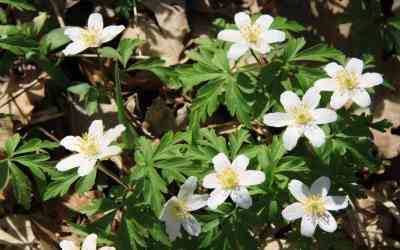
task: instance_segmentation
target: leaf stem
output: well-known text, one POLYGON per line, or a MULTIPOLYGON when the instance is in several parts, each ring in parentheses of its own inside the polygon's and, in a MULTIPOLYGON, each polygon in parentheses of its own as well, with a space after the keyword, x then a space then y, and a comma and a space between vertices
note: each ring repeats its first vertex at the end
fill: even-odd
POLYGON ((263 64, 259 58, 258 58, 253 49, 250 49, 250 51, 252 55, 260 65, 263 64))
POLYGON ((101 164, 98 164, 98 167, 100 171, 101 171, 108 176, 124 187, 124 188, 129 190, 131 188, 121 180, 101 164))

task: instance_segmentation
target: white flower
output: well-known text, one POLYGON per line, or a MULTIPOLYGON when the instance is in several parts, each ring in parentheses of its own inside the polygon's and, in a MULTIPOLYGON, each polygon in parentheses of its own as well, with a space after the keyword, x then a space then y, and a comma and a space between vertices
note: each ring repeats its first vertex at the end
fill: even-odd
MULTIPOLYGON (((90 234, 85 238, 81 248, 77 247, 72 241, 65 240, 61 241, 59 245, 61 249, 62 250, 80 250, 78 249, 85 250, 95 250, 97 249, 97 245, 96 243, 97 239, 97 235, 95 234, 90 234)), ((115 250, 115 248, 113 247, 109 247, 105 246, 107 247, 102 247, 97 250, 115 250)))
POLYGON ((287 126, 287 128, 283 134, 283 142, 286 149, 291 150, 296 146, 299 138, 303 135, 308 139, 314 147, 318 147, 325 143, 325 135, 322 129, 317 125, 330 123, 336 121, 337 115, 335 111, 325 108, 317 108, 321 97, 317 89, 311 88, 304 94, 302 101, 293 91, 286 91, 280 95, 280 101, 287 113, 279 112, 266 114, 264 117, 264 123, 269 126, 274 127, 283 127, 287 126))
POLYGON ((333 62, 325 66, 324 69, 327 74, 330 78, 321 79, 315 82, 315 87, 322 91, 334 91, 330 101, 331 108, 338 109, 344 106, 348 101, 352 100, 361 107, 369 107, 371 100, 366 88, 370 88, 379 85, 383 83, 383 78, 381 74, 375 73, 366 73, 362 74, 364 65, 362 60, 355 58, 351 58, 348 62, 345 67, 333 62))
POLYGON ((194 193, 197 186, 197 178, 193 176, 190 176, 181 187, 177 197, 175 196, 171 197, 165 204, 161 213, 160 219, 166 223, 166 230, 169 236, 170 240, 174 241, 177 237, 181 237, 180 229, 181 225, 190 235, 194 236, 198 236, 201 231, 201 227, 195 218, 195 217, 190 214, 191 211, 197 210, 207 205, 208 194, 200 195, 194 193))
POLYGON ((264 54, 270 51, 272 47, 268 44, 285 41, 285 33, 279 30, 269 29, 273 22, 273 18, 269 15, 261 15, 253 24, 249 15, 243 12, 238 12, 234 17, 235 23, 239 30, 233 30, 229 29, 221 31, 217 34, 218 39, 234 43, 230 48, 228 52, 228 58, 232 60, 236 60, 250 49, 258 52, 264 54))
POLYGON ((78 54, 88 48, 93 47, 98 47, 105 43, 110 41, 116 37, 120 33, 126 28, 122 25, 111 25, 103 28, 103 18, 101 14, 97 13, 93 13, 89 16, 87 28, 75 27, 67 27, 64 32, 65 35, 69 37, 72 41, 62 52, 66 55, 74 55, 78 54))
POLYGON ((56 169, 60 171, 67 171, 78 166, 78 176, 86 176, 92 171, 95 165, 98 160, 106 159, 121 153, 121 148, 115 145, 109 145, 113 142, 116 141, 125 129, 124 125, 119 125, 111 129, 104 132, 103 122, 100 120, 94 120, 90 126, 88 133, 85 133, 82 137, 76 136, 68 136, 62 139, 60 143, 63 147, 71 151, 77 152, 77 153, 65 158, 56 164, 56 169))
POLYGON ((246 170, 250 160, 244 155, 237 156, 232 163, 229 160, 224 153, 218 153, 212 160, 214 166, 215 172, 211 173, 204 177, 203 182, 203 186, 206 188, 213 189, 207 202, 209 207, 212 209, 216 209, 220 205, 230 196, 231 198, 239 207, 247 209, 252 205, 252 200, 247 188, 247 186, 257 185, 265 181, 265 175, 262 171, 252 170, 246 170))
POLYGON ((302 217, 301 226, 301 234, 310 238, 314 233, 317 225, 326 232, 334 232, 337 228, 337 224, 333 216, 329 211, 335 211, 346 208, 348 204, 348 200, 347 196, 327 196, 330 186, 330 179, 327 177, 320 177, 312 184, 311 189, 300 181, 296 180, 291 180, 288 187, 291 193, 298 201, 298 202, 291 204, 282 211, 282 216, 288 221, 292 221, 302 217))

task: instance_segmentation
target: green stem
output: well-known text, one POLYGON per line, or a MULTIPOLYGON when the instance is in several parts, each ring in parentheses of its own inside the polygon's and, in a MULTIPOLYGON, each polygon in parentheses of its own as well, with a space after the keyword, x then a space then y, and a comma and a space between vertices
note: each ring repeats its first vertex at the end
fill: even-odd
POLYGON ((251 48, 250 51, 252 55, 260 65, 263 64, 260 59, 259 59, 255 53, 251 48))

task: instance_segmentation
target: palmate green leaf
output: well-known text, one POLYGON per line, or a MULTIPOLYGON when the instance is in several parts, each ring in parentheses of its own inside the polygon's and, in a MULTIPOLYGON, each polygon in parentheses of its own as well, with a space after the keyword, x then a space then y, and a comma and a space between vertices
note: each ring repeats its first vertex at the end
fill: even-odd
POLYGON ((6 140, 4 148, 5 152, 8 157, 10 157, 14 154, 15 150, 17 147, 21 139, 20 135, 18 134, 16 134, 6 140))
POLYGON ((51 52, 58 49, 63 46, 70 42, 70 40, 64 33, 64 29, 62 28, 57 28, 52 30, 46 34, 42 37, 39 43, 40 45, 41 51, 47 54, 47 52, 51 52))
POLYGON ((65 195, 68 191, 70 187, 70 186, 80 177, 75 174, 70 174, 66 175, 63 175, 53 179, 56 180, 50 184, 47 188, 43 196, 43 200, 46 201, 52 198, 65 195))
POLYGON ((35 154, 31 154, 33 155, 26 155, 13 158, 12 161, 20 164, 29 168, 33 175, 42 181, 46 181, 46 177, 44 174, 41 169, 46 164, 45 160, 46 162, 50 157, 46 154, 39 154, 41 155, 35 154))
POLYGON ((26 56, 32 53, 34 53, 38 51, 37 44, 37 42, 32 39, 32 38, 24 36, 17 35, 15 36, 10 36, 5 38, 1 38, 0 41, 0 48, 7 50, 11 52, 16 55, 22 56, 26 56))
POLYGON ((199 89, 197 93, 196 97, 193 101, 192 108, 192 112, 198 113, 201 121, 204 122, 206 118, 212 115, 217 109, 219 105, 219 101, 218 97, 223 93, 224 89, 223 82, 219 81, 210 81, 199 89))
POLYGON ((126 68, 126 66, 131 56, 135 50, 137 48, 143 44, 143 41, 138 39, 122 39, 119 44, 117 50, 120 56, 119 59, 124 68, 126 68))
POLYGON ((0 161, 0 192, 6 187, 8 183, 9 175, 8 165, 6 161, 4 160, 2 161, 0 161))
POLYGON ((20 146, 19 146, 15 152, 15 155, 18 155, 28 153, 40 152, 44 152, 44 149, 53 149, 59 147, 59 144, 50 141, 44 140, 44 141, 37 138, 33 138, 25 142, 20 146))
POLYGON ((89 174, 89 175, 82 177, 75 183, 75 188, 78 193, 82 195, 83 194, 88 191, 94 186, 96 178, 97 172, 97 168, 94 168, 89 174))
POLYGON ((85 214, 89 216, 93 215, 97 213, 103 212, 107 212, 116 208, 117 208, 117 206, 114 202, 114 201, 108 198, 99 198, 101 199, 96 199, 91 202, 88 206, 81 209, 80 208, 80 212, 85 214))
POLYGON ((225 94, 225 103, 231 115, 234 116, 236 115, 241 122, 247 126, 250 126, 251 118, 250 120, 251 109, 239 87, 239 82, 234 80, 235 79, 228 79, 224 82, 225 94))
POLYGON ((26 0, 0 0, 0 3, 7 4, 11 6, 16 8, 17 9, 22 11, 23 10, 35 11, 36 9, 35 7, 30 1, 26 0))
POLYGON ((234 133, 229 136, 229 144, 231 153, 233 158, 236 157, 240 149, 244 143, 249 142, 249 139, 250 135, 248 131, 244 129, 239 129, 241 130, 238 130, 234 133))
POLYGON ((286 30, 296 32, 300 32, 304 30, 306 29, 301 25, 298 23, 294 21, 288 21, 286 18, 282 17, 275 17, 273 22, 271 26, 271 29, 286 30))
POLYGON ((145 237, 147 237, 147 232, 143 230, 142 226, 141 226, 137 220, 136 214, 132 214, 132 211, 127 211, 124 215, 121 221, 120 229, 118 230, 117 237, 117 248, 121 250, 131 250, 142 249, 146 247, 146 242, 145 237))
POLYGON ((31 206, 32 196, 31 197, 32 190, 32 186, 31 182, 27 176, 13 163, 9 161, 8 164, 11 174, 11 184, 12 182, 14 196, 19 204, 20 204, 27 210, 29 210, 31 206))
POLYGON ((308 61, 323 62, 327 62, 333 60, 340 61, 344 61, 345 57, 345 56, 342 52, 338 50, 333 48, 329 48, 326 44, 318 44, 314 46, 301 51, 291 58, 291 61, 308 61))
POLYGON ((97 52, 103 57, 115 60, 121 60, 121 57, 118 51, 115 49, 111 47, 102 47, 97 49, 97 52))
POLYGON ((300 50, 304 47, 306 43, 304 38, 293 38, 295 39, 290 39, 286 44, 284 51, 283 57, 286 62, 289 62, 293 60, 297 55, 300 50))

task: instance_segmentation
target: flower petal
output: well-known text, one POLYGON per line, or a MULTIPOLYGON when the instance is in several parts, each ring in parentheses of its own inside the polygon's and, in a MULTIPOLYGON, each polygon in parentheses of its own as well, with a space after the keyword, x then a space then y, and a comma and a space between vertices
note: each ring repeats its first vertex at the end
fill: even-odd
POLYGON ((97 13, 93 13, 89 16, 88 21, 88 28, 93 30, 100 31, 103 29, 103 18, 101 14, 97 13))
POLYGON ((314 119, 314 122, 317 124, 325 124, 333 122, 337 120, 337 116, 336 112, 330 109, 326 108, 317 108, 319 109, 312 110, 311 113, 314 119))
POLYGON ((269 29, 271 25, 273 22, 274 18, 272 16, 268 15, 260 15, 255 22, 255 24, 260 26, 263 30, 269 29))
POLYGON ((59 171, 67 171, 73 168, 75 168, 81 165, 83 160, 87 158, 86 157, 80 154, 74 154, 72 155, 67 157, 63 159, 56 164, 56 169, 59 171))
POLYGON ((212 162, 214 166, 214 168, 217 172, 223 170, 224 168, 232 166, 231 165, 231 163, 227 156, 223 153, 218 153, 212 160, 212 162))
POLYGON ((67 149, 71 151, 79 152, 80 150, 81 138, 77 136, 66 136, 60 141, 60 145, 67 149))
POLYGON ((290 127, 287 127, 283 134, 282 140, 283 138, 283 143, 285 147, 288 151, 292 150, 297 144, 298 140, 301 136, 302 135, 302 131, 298 128, 293 126, 288 126, 290 127))
POLYGON ((382 82, 384 81, 382 75, 378 73, 366 73, 362 75, 361 76, 360 82, 359 86, 363 88, 368 88, 373 87, 384 83, 382 82))
POLYGON ((318 220, 318 224, 322 230, 323 230, 330 233, 336 231, 337 227, 337 224, 335 219, 330 212, 325 212, 324 216, 319 218, 318 220))
POLYGON ((308 237, 312 237, 315 231, 316 227, 318 223, 318 220, 313 218, 313 217, 306 215, 302 217, 301 224, 301 234, 304 236, 308 237))
POLYGON ((120 154, 122 150, 119 146, 113 145, 105 147, 97 157, 99 159, 106 159, 120 154))
POLYGON ((349 92, 347 91, 335 91, 331 97, 330 102, 330 106, 335 109, 339 109, 344 106, 349 99, 349 92))
POLYGON ((202 186, 209 189, 213 189, 221 187, 221 186, 217 177, 217 174, 215 173, 211 173, 207 175, 203 178, 203 181, 202 186))
POLYGON ((250 161, 248 157, 242 154, 240 155, 239 155, 233 160, 232 164, 232 168, 237 171, 245 171, 250 161))
POLYGON ((102 120, 94 120, 89 127, 88 131, 88 135, 91 137, 93 137, 99 140, 103 139, 104 127, 102 120))
POLYGON ((327 74, 329 76, 332 78, 336 77, 337 73, 343 70, 344 70, 343 66, 340 65, 334 62, 327 64, 324 68, 324 70, 327 74))
POLYGON ((175 220, 167 220, 166 223, 166 231, 168 235, 170 240, 173 241, 178 237, 182 237, 180 230, 181 224, 179 221, 175 220))
POLYGON ((193 236, 197 236, 199 235, 201 231, 201 227, 197 220, 196 220, 194 216, 190 215, 189 216, 185 218, 182 222, 182 225, 188 234, 193 236))
POLYGON ((371 99, 368 93, 365 89, 358 89, 354 91, 352 99, 356 104, 363 108, 368 107, 371 103, 371 99))
POLYGON ((104 28, 101 33, 100 39, 101 43, 105 43, 110 41, 114 39, 117 36, 124 30, 125 30, 125 26, 121 25, 111 25, 104 28))
POLYGON ((187 178, 183 185, 181 185, 178 195, 178 199, 185 200, 190 196, 193 195, 194 192, 197 186, 197 178, 194 176, 189 176, 191 177, 187 178))
POLYGON ((252 204, 252 200, 250 195, 246 187, 239 187, 231 192, 230 196, 236 205, 244 209, 246 209, 250 208, 252 204))
POLYGON ((70 40, 75 41, 80 41, 82 38, 81 34, 84 32, 85 32, 85 30, 79 27, 66 27, 64 31, 64 33, 70 40))
POLYGON ((294 92, 290 91, 284 91, 280 96, 280 101, 285 110, 288 112, 294 107, 299 106, 302 104, 300 99, 294 92))
POLYGON ((228 30, 223 30, 218 33, 217 37, 220 41, 221 40, 234 43, 242 43, 246 42, 241 33, 239 30, 234 30, 226 29, 228 30))
POLYGON ((325 143, 325 137, 326 137, 324 132, 321 128, 316 125, 311 125, 313 126, 307 126, 304 131, 304 135, 310 142, 314 147, 319 147, 325 143))
POLYGON ((234 19, 236 26, 240 29, 247 26, 251 25, 252 23, 249 15, 244 12, 240 12, 236 14, 235 13, 234 19))
POLYGON ((364 64, 362 60, 355 58, 351 58, 348 62, 345 67, 346 71, 354 73, 358 75, 361 75, 363 70, 364 64))
POLYGON ((309 189, 305 184, 298 180, 294 180, 291 180, 288 185, 288 188, 293 197, 297 200, 301 202, 305 201, 307 198, 307 197, 311 195, 311 193, 309 189))
POLYGON ((264 118, 264 122, 267 126, 276 127, 284 127, 289 125, 292 121, 290 114, 281 112, 276 112, 274 113, 270 113, 265 115, 264 118))
POLYGON ((326 196, 324 199, 325 204, 325 208, 328 210, 336 211, 339 210, 346 208, 348 205, 348 197, 346 196, 326 196))
POLYGON ((271 51, 272 47, 266 42, 264 40, 260 40, 257 44, 252 44, 251 43, 250 48, 257 52, 261 54, 265 54, 271 51))
POLYGON ((248 170, 239 174, 239 185, 244 186, 248 186, 257 185, 263 183, 265 180, 265 176, 264 172, 256 170, 248 170))
POLYGON ((335 91, 338 89, 338 85, 336 80, 331 78, 323 78, 318 80, 314 83, 314 87, 321 91, 335 91))
POLYGON ((210 194, 210 196, 207 202, 207 204, 209 208, 214 210, 226 200, 230 194, 230 192, 229 190, 219 189, 214 189, 210 194))
POLYGON ((95 250, 97 249, 97 245, 96 243, 97 239, 97 235, 95 234, 91 234, 87 236, 84 241, 81 248, 83 250, 95 250))
POLYGON ((85 176, 90 174, 90 173, 93 169, 96 163, 96 160, 94 159, 84 158, 80 165, 80 167, 78 169, 78 175, 81 176, 85 176))
POLYGON ((303 104, 309 108, 310 109, 315 109, 319 104, 321 97, 321 96, 318 89, 316 88, 311 88, 307 90, 302 99, 303 104))
POLYGON ((120 124, 115 127, 110 129, 106 131, 105 132, 103 136, 102 145, 108 146, 111 143, 117 140, 126 129, 126 127, 125 126, 120 124))
POLYGON ((195 194, 190 196, 186 199, 186 203, 188 211, 194 211, 206 206, 207 206, 207 201, 209 197, 208 194, 198 195, 199 194, 195 194))
POLYGON ((288 221, 292 221, 297 219, 303 217, 305 213, 303 204, 299 202, 297 202, 288 206, 282 211, 282 215, 284 219, 288 221))
POLYGON ((228 51, 227 55, 228 59, 232 60, 236 60, 244 54, 249 50, 249 48, 246 44, 234 43, 230 48, 228 51))
POLYGON ((80 42, 75 42, 71 43, 62 51, 64 55, 68 56, 70 55, 74 55, 78 54, 88 48, 84 43, 79 41, 80 42))
POLYGON ((59 245, 61 249, 62 250, 78 250, 78 249, 72 241, 66 240, 62 240, 59 244, 59 245))
POLYGON ((106 247, 102 247, 97 250, 116 250, 116 248, 114 247, 104 246, 106 247))
POLYGON ((320 195, 323 197, 324 197, 328 194, 331 184, 330 178, 323 176, 321 177, 320 177, 316 180, 315 180, 311 186, 310 190, 312 194, 315 194, 320 195))
POLYGON ((269 44, 273 43, 282 42, 286 39, 286 35, 284 32, 277 30, 271 29, 273 30, 269 30, 262 33, 262 37, 263 41, 269 44))
POLYGON ((173 204, 173 203, 177 201, 177 197, 175 196, 173 196, 165 203, 160 214, 159 219, 162 221, 174 220, 172 219, 176 218, 172 216, 171 211, 171 207, 173 204))

